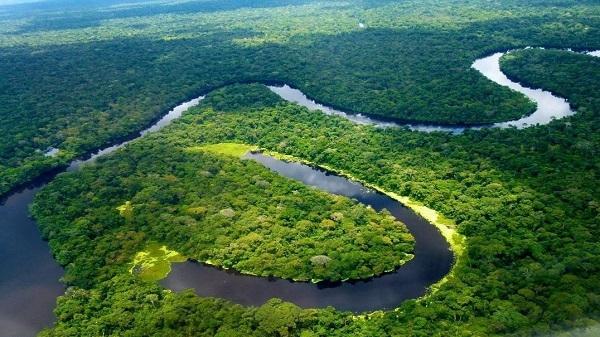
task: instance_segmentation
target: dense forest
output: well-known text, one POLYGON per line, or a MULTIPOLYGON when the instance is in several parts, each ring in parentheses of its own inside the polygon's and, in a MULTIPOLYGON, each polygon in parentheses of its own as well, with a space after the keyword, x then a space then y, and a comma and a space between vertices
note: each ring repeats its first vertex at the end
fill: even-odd
MULTIPOLYGON (((468 132, 463 135, 427 134, 398 129, 379 129, 354 124, 281 101, 265 87, 254 85, 228 87, 211 93, 202 104, 163 131, 136 142, 128 151, 153 151, 149 145, 184 149, 208 143, 231 142, 249 143, 344 170, 366 181, 416 199, 456 220, 460 231, 467 236, 467 252, 448 281, 435 292, 421 299, 404 302, 397 310, 362 320, 331 310, 305 310, 275 300, 257 308, 245 308, 222 301, 200 298, 186 292, 178 294, 163 291, 151 283, 141 283, 123 271, 108 279, 97 279, 95 284, 73 288, 58 302, 58 325, 43 336, 77 336, 83 332, 112 335, 164 335, 184 331, 191 335, 250 336, 468 336, 545 333, 562 328, 591 325, 599 313, 598 274, 598 180, 594 175, 599 162, 591 153, 598 143, 597 137, 599 80, 597 72, 587 70, 597 67, 598 59, 566 52, 536 50, 513 53, 502 62, 510 74, 518 69, 519 79, 545 88, 554 86, 558 93, 570 98, 579 110, 578 115, 543 126, 519 130, 489 130, 468 132)), ((39 196, 34 213, 40 215, 44 229, 52 227, 41 207, 48 194, 74 185, 77 175, 91 174, 109 164, 114 170, 122 161, 115 160, 120 153, 81 173, 63 176, 39 196)), ((69 243, 53 243, 54 253, 73 252, 69 243)), ((78 193, 64 194, 66 202, 81 198, 78 193)), ((150 167, 163 165, 151 160, 150 167)), ((130 166, 124 157, 123 168, 130 166)), ((117 181, 115 186, 128 186, 117 181)), ((90 253, 82 250, 80 257, 90 253)), ((131 240, 117 241, 130 244, 131 240)))
POLYGON ((0 195, 54 167, 63 165, 75 157, 134 133, 179 102, 228 83, 252 81, 289 83, 316 99, 346 110, 410 121, 430 121, 459 124, 484 123, 514 119, 533 111, 534 106, 523 97, 490 82, 469 66, 475 59, 495 51, 537 45, 586 49, 599 48, 598 8, 578 1, 576 6, 569 6, 563 1, 526 2, 522 1, 485 2, 359 1, 353 3, 294 1, 271 1, 249 7, 249 0, 200 1, 176 5, 168 4, 149 6, 116 4, 99 10, 90 2, 91 9, 72 1, 66 1, 73 9, 62 12, 31 4, 30 19, 5 14, 0 23, 0 154, 0 195), (43 155, 51 146, 60 150, 56 156, 43 155))
POLYGON ((176 148, 155 141, 135 143, 126 150, 78 173, 61 176, 54 184, 39 195, 34 212, 38 219, 44 235, 53 247, 62 247, 56 257, 60 264, 67 266, 65 280, 74 285, 90 285, 95 280, 110 277, 133 259, 132 250, 143 250, 140 244, 149 240, 160 242, 189 258, 259 276, 276 276, 299 280, 326 280, 359 279, 392 270, 411 258, 412 240, 404 225, 388 214, 380 214, 345 197, 334 197, 277 175, 253 161, 220 155, 210 147, 176 148), (114 243, 131 236, 126 248, 115 249, 114 243))
POLYGON ((600 7, 597 1, 368 0, 346 1, 168 1, 142 2, 64 0, 0 7, 0 195, 89 151, 131 136, 179 102, 207 93, 201 104, 158 133, 151 133, 80 171, 61 174, 38 193, 31 210, 57 261, 65 267, 66 294, 58 299, 55 325, 41 332, 42 337, 117 336, 328 336, 596 336, 600 329, 600 155, 600 58, 566 51, 600 49, 600 7), (291 156, 347 173, 367 183, 415 200, 453 220, 466 241, 463 255, 446 279, 421 298, 405 301, 395 310, 359 315, 331 309, 304 309, 274 298, 260 307, 246 307, 221 299, 201 297, 191 291, 173 292, 140 275, 135 257, 157 243, 190 258, 249 273, 307 280, 361 278, 397 267, 409 259, 414 244, 403 225, 352 200, 323 193, 277 175, 257 163, 238 158, 243 151, 227 144, 244 144, 291 156), (504 55, 501 68, 513 80, 564 96, 578 112, 572 116, 532 128, 470 130, 458 135, 359 125, 281 100, 264 83, 289 83, 317 100, 350 111, 403 120, 461 124, 476 124, 513 119, 531 112, 535 106, 520 94, 494 84, 469 67, 474 60, 491 52, 539 45, 549 48, 519 50, 504 55), (46 155, 51 147, 59 149, 57 155, 46 155))

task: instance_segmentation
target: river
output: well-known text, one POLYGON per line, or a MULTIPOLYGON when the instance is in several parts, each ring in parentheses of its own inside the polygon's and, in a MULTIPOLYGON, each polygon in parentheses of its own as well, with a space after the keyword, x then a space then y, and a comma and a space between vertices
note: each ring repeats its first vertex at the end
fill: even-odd
MULTIPOLYGON (((0 331, 3 337, 24 337, 33 336, 41 329, 51 324, 55 318, 52 313, 57 296, 64 292, 64 286, 58 281, 63 273, 62 268, 53 260, 47 243, 43 241, 35 223, 28 215, 28 209, 37 191, 52 177, 51 173, 23 188, 14 192, 0 202, 0 284, 0 331)), ((518 128, 526 127, 535 123, 544 124, 555 118, 565 117, 574 113, 565 100, 542 90, 529 89, 509 80, 500 70, 498 62, 502 52, 476 60, 472 67, 491 80, 520 92, 539 104, 535 113, 515 121, 475 127, 506 127, 513 124, 518 128)), ((372 124, 379 127, 407 127, 414 130, 427 132, 438 131, 461 133, 467 128, 462 127, 426 124, 401 124, 373 119, 365 116, 348 114, 338 110, 326 107, 311 100, 299 91, 288 86, 272 87, 271 90, 278 93, 281 97, 312 109, 319 109, 328 114, 340 115, 354 122, 364 124, 372 124)), ((197 104, 204 97, 199 97, 183 103, 169 112, 155 124, 140 133, 139 137, 158 130, 181 115, 188 108, 197 104)), ((417 296, 422 293, 422 288, 402 288, 397 284, 389 287, 390 291, 401 293, 387 303, 380 299, 380 307, 389 307, 401 299, 417 296)), ((126 141, 96 152, 89 160, 74 160, 68 170, 75 170, 83 163, 114 151, 127 143, 126 141)), ((357 282, 338 285, 338 289, 367 287, 368 282, 357 282)), ((211 272, 219 272, 224 281, 233 278, 247 278, 233 273, 226 273, 214 268, 211 272)), ((320 299, 304 300, 296 298, 297 303, 302 304, 320 306, 324 304, 320 299)), ((366 310, 376 307, 371 303, 359 308, 340 304, 340 308, 352 310, 366 310)), ((333 305, 340 303, 343 299, 328 295, 327 301, 333 305)), ((293 296, 274 290, 271 294, 294 300, 293 296)), ((235 290, 231 288, 231 298, 249 304, 238 294, 234 294, 235 290)), ((179 268, 189 268, 189 264, 184 264, 175 267, 174 273, 179 273, 179 268)), ((348 296, 343 290, 330 290, 331 294, 340 291, 338 296, 348 296)), ((377 279, 394 282, 388 275, 377 279)), ((435 275, 438 265, 432 265, 431 275, 435 275)), ((305 284, 299 287, 319 288, 315 285, 305 284)), ((414 260, 423 259, 418 250, 414 260)), ((417 250, 422 244, 419 238, 416 243, 417 250)), ((287 282, 282 280, 274 280, 273 284, 287 282)), ((409 262, 399 270, 411 267, 409 262)), ((593 56, 598 56, 599 52, 589 52, 593 56)), ((381 291, 378 296, 386 296, 381 291)), ((263 298, 270 294, 262 294, 263 298)), ((321 294, 327 292, 315 292, 321 294)))
MULTIPOLYGON (((401 123, 387 120, 383 121, 374 117, 367 116, 360 114, 352 114, 323 105, 309 98, 299 90, 288 85, 276 86, 269 86, 270 89, 284 99, 298 104, 313 110, 319 110, 326 114, 340 116, 359 124, 373 125, 380 128, 399 127, 406 127, 414 131, 429 132, 449 132, 457 135, 468 129, 477 129, 495 127, 500 128, 515 127, 519 129, 535 125, 541 125, 549 123, 554 119, 559 119, 575 114, 566 99, 556 96, 550 92, 540 89, 531 89, 509 79, 500 69, 499 59, 505 54, 498 52, 486 57, 481 58, 472 63, 472 68, 478 71, 487 78, 496 83, 522 93, 538 105, 533 114, 515 120, 484 125, 470 126, 445 125, 433 123, 401 123)), ((600 55, 596 52, 590 52, 589 55, 596 56, 600 55)))

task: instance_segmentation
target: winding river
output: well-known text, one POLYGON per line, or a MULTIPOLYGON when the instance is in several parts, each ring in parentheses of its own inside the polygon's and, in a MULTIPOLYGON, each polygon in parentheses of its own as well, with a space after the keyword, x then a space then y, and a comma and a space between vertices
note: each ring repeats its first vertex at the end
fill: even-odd
MULTIPOLYGON (((404 299, 420 296, 428 286, 439 279, 448 271, 452 258, 446 243, 434 227, 392 200, 339 177, 328 175, 324 172, 297 164, 280 162, 268 157, 253 154, 253 158, 281 174, 330 191, 353 197, 378 209, 386 207, 407 225, 416 239, 415 258, 395 272, 366 281, 318 285, 303 283, 293 283, 282 280, 250 277, 188 263, 176 265, 170 277, 164 281, 165 285, 178 289, 185 286, 192 276, 211 281, 195 287, 199 294, 221 296, 246 304, 259 304, 269 297, 278 296, 304 306, 317 306, 332 305, 342 309, 358 311, 393 307, 404 299), (188 275, 187 280, 180 275, 188 275), (227 286, 233 282, 235 287, 227 286)), ((64 286, 58 281, 64 272, 52 258, 47 243, 43 241, 35 223, 28 215, 28 208, 36 194, 54 175, 49 174, 10 194, 0 202, 0 302, 0 329, 3 337, 22 337, 33 336, 41 329, 51 324, 54 319, 52 312, 57 297, 64 292, 64 286)), ((472 67, 494 82, 511 88, 522 93, 537 103, 539 107, 535 113, 515 121, 475 127, 507 127, 512 125, 518 128, 547 123, 553 119, 568 116, 574 113, 566 100, 545 91, 526 88, 508 79, 499 69, 499 60, 503 53, 498 53, 477 60, 472 67)), ((406 127, 418 131, 440 131, 456 133, 463 132, 467 127, 446 126, 429 124, 403 124, 381 121, 365 116, 348 114, 316 103, 299 91, 288 86, 270 86, 272 90, 285 99, 312 109, 318 109, 327 114, 338 115, 357 123, 374 125, 378 127, 406 127)), ((170 111, 154 125, 140 133, 139 137, 158 130, 180 116, 188 108, 197 104, 203 96, 182 104, 170 111)), ((99 151, 86 160, 74 160, 67 170, 74 170, 99 156, 112 152, 128 143, 124 142, 99 151)), ((590 52, 591 56, 599 56, 599 52, 590 52)))
MULTIPOLYGON (((499 59, 505 54, 499 52, 477 60, 472 64, 472 68, 478 71, 487 78, 498 84, 508 87, 523 94, 538 105, 536 110, 531 114, 516 120, 485 125, 471 126, 442 125, 434 123, 399 123, 391 121, 382 121, 375 118, 359 114, 351 114, 323 105, 309 98, 299 90, 286 85, 280 86, 269 86, 270 89, 284 99, 314 110, 319 110, 326 114, 340 116, 359 124, 365 124, 383 128, 396 127, 406 127, 414 131, 429 132, 447 132, 458 134, 468 129, 477 129, 494 127, 501 128, 513 127, 524 128, 529 126, 546 124, 555 119, 563 118, 575 114, 566 99, 554 95, 550 92, 539 89, 531 89, 509 79, 500 69, 499 59)), ((590 52, 589 55, 600 56, 595 52, 590 52)))

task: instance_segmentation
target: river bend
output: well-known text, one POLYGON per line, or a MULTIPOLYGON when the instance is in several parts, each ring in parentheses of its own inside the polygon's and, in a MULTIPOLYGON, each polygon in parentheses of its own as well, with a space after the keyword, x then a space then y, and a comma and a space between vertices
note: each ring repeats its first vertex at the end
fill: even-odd
POLYGON ((254 160, 282 175, 328 192, 352 198, 379 211, 386 209, 398 220, 405 224, 415 239, 414 258, 409 261, 394 272, 365 280, 346 282, 312 284, 307 282, 297 282, 276 278, 267 278, 243 275, 234 271, 227 271, 194 262, 172 265, 173 269, 167 278, 161 282, 165 286, 174 290, 194 289, 198 295, 225 298, 241 304, 259 306, 271 298, 277 297, 304 307, 323 307, 332 306, 338 309, 359 312, 395 308, 404 300, 422 296, 430 286, 449 272, 452 266, 453 256, 448 244, 437 228, 394 199, 339 176, 303 164, 283 161, 258 153, 246 154, 246 158, 254 160))
MULTIPOLYGON (((3 337, 22 337, 33 336, 44 327, 49 325, 54 319, 52 312, 57 297, 64 292, 64 286, 58 281, 64 272, 52 258, 47 243, 43 241, 35 223, 28 215, 28 209, 37 191, 47 183, 54 175, 49 174, 14 192, 0 201, 0 285, 0 329, 3 337)), ((574 114, 567 101, 544 90, 530 89, 510 80, 500 71, 499 60, 503 53, 497 53, 474 61, 472 67, 497 84, 509 87, 525 95, 537 103, 538 107, 535 113, 513 121, 472 128, 491 127, 507 127, 511 125, 521 128, 536 124, 545 124, 556 118, 561 118, 574 114)), ((382 121, 358 114, 354 115, 319 104, 308 98, 300 91, 284 85, 269 87, 283 98, 311 109, 317 109, 327 114, 338 115, 360 124, 372 124, 378 127, 407 127, 413 130, 426 132, 437 131, 460 133, 469 127, 448 126, 422 123, 412 123, 406 124, 382 121)), ((421 295, 424 288, 394 284, 388 289, 395 294, 378 291, 380 297, 392 296, 393 300, 380 302, 380 307, 391 307, 396 301, 421 295)), ((180 116, 188 108, 197 104, 203 98, 202 96, 181 104, 170 111, 151 127, 141 132, 139 136, 158 130, 180 116)), ((83 163, 114 151, 128 143, 124 142, 96 152, 89 160, 74 160, 68 170, 75 170, 83 163)), ((342 304, 344 299, 336 295, 328 298, 330 304, 351 310, 376 308, 372 302, 360 308, 342 304)), ((271 295, 276 295, 293 300, 301 304, 321 306, 316 299, 299 300, 276 289, 273 293, 259 295, 265 298, 271 295)), ((416 239, 416 255, 414 260, 423 259, 421 236, 410 225, 410 221, 405 221, 416 239)), ((360 289, 369 283, 362 281, 338 285, 337 288, 351 288, 360 289)), ((444 267, 432 261, 430 275, 443 276, 444 267)), ((214 269, 210 271, 222 273, 224 282, 233 274, 214 269)), ((383 283, 393 279, 387 275, 376 279, 383 283)), ((439 249, 447 252, 447 243, 439 242, 439 249)), ((188 268, 188 263, 175 267, 174 274, 179 273, 178 268, 188 268)), ((310 284, 305 284, 300 287, 315 289, 320 287, 310 284)), ((272 285, 287 281, 282 280, 266 281, 272 285)), ((592 56, 600 56, 600 51, 587 52, 592 56)), ((399 270, 410 268, 412 260, 399 270)), ((389 208, 400 207, 396 204, 386 204, 389 208)), ((236 298, 241 302, 250 303, 242 297, 236 298)), ((422 227, 431 229, 431 225, 424 223, 422 227)), ((434 281, 425 277, 423 281, 429 283, 434 281)), ((246 278, 247 276, 234 275, 238 278, 246 278)), ((289 168, 278 172, 285 174, 289 168)), ((429 233, 435 237, 440 234, 429 233)))

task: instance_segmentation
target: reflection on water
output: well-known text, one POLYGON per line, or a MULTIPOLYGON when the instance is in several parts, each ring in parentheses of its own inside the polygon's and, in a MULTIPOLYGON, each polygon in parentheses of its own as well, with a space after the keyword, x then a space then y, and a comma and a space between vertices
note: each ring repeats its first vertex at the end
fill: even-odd
POLYGON ((56 298, 64 292, 64 286, 58 281, 64 272, 52 258, 47 243, 43 241, 34 221, 29 218, 28 207, 39 187, 33 186, 14 193, 0 205, 0 337, 22 337, 33 336, 42 328, 54 319, 51 309, 55 306, 56 298))
POLYGON ((93 162, 99 157, 113 152, 125 146, 132 141, 148 134, 159 130, 171 123, 174 120, 180 117, 186 111, 190 108, 199 104, 206 96, 200 96, 189 101, 182 103, 171 110, 151 126, 146 129, 141 131, 138 136, 131 140, 126 141, 98 150, 85 159, 77 160, 72 161, 66 171, 73 171, 79 169, 82 164, 93 162))
MULTIPOLYGON (((42 240, 36 224, 29 216, 28 208, 37 192, 54 174, 50 174, 39 183, 13 193, 0 203, 0 262, 0 337, 23 337, 34 336, 43 328, 49 325, 55 318, 52 311, 55 306, 57 297, 64 293, 64 286, 58 281, 63 274, 63 270, 52 257, 47 242, 42 240)), ((179 117, 187 109, 198 104, 205 97, 201 96, 177 106, 149 128, 141 132, 137 138, 158 130, 167 125, 173 120, 179 117)), ((91 162, 103 155, 113 152, 131 142, 126 141, 116 145, 105 148, 98 151, 85 160, 74 160, 67 170, 71 171, 79 169, 82 164, 91 162)))
POLYGON ((536 111, 530 115, 514 121, 510 121, 499 123, 495 123, 493 127, 508 127, 512 126, 520 128, 538 124, 547 124, 553 120, 563 118, 574 114, 575 112, 571 109, 569 104, 565 99, 558 97, 547 91, 539 89, 532 89, 525 87, 518 83, 512 81, 500 70, 499 61, 501 57, 505 53, 496 53, 492 55, 478 60, 471 66, 480 72, 489 79, 500 85, 508 87, 523 94, 536 103, 537 107, 536 111))
POLYGON ((593 51, 587 52, 588 55, 596 57, 600 57, 600 50, 595 50, 597 51, 593 51))
POLYGON ((319 103, 307 97, 304 93, 297 89, 293 88, 288 85, 278 86, 270 85, 269 89, 280 96, 284 100, 298 104, 312 110, 319 110, 328 115, 340 116, 357 124, 366 125, 373 125, 380 128, 399 127, 407 127, 413 130, 427 132, 437 131, 459 133, 463 131, 464 127, 438 125, 434 124, 420 123, 403 123, 392 121, 383 121, 374 117, 373 118, 360 114, 347 113, 327 106, 319 103))

